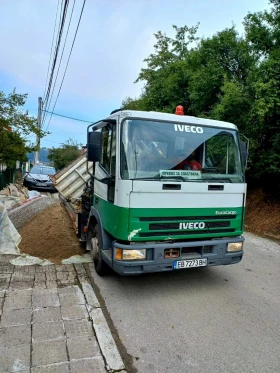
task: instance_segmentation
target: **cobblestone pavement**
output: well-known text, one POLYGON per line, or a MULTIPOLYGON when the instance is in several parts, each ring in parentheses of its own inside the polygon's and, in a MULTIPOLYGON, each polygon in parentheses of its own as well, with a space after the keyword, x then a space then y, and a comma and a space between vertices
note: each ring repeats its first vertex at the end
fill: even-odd
POLYGON ((0 373, 12 373, 16 372, 27 373, 98 373, 120 371, 124 368, 123 363, 114 343, 113 339, 94 292, 89 282, 83 264, 36 266, 13 266, 9 262, 14 256, 6 255, 0 255, 0 373))

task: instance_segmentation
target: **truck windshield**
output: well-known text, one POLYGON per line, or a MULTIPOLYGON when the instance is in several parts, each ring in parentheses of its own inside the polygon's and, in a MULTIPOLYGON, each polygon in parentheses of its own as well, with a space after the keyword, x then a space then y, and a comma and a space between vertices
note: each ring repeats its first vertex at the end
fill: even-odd
POLYGON ((191 181, 210 182, 213 180, 222 182, 241 183, 244 181, 238 138, 236 131, 228 129, 202 126, 198 126, 194 124, 180 124, 147 120, 131 120, 123 121, 121 144, 121 177, 126 180, 130 179, 145 179, 150 180, 159 179, 178 179, 178 181, 191 181))

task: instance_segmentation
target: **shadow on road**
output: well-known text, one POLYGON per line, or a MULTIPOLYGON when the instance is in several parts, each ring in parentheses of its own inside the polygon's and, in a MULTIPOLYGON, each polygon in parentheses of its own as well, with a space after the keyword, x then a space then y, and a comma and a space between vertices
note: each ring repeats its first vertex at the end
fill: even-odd
POLYGON ((238 278, 232 275, 231 266, 217 268, 217 267, 210 268, 194 269, 148 274, 137 276, 124 277, 114 273, 107 277, 102 279, 100 282, 109 282, 115 285, 124 292, 126 297, 133 298, 133 297, 138 298, 142 295, 146 297, 153 296, 158 293, 159 294, 165 293, 166 295, 174 293, 174 289, 177 294, 180 293, 203 291, 208 289, 212 291, 214 290, 223 289, 234 283, 239 283, 238 278))

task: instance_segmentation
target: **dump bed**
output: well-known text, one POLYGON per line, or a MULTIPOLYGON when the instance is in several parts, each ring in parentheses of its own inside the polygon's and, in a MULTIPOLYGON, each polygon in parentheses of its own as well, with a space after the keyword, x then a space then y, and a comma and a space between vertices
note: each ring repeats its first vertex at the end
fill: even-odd
MULTIPOLYGON (((69 165, 51 177, 55 187, 58 191, 64 198, 66 201, 70 202, 73 206, 77 206, 83 192, 86 182, 90 180, 90 175, 87 171, 87 160, 86 155, 83 155, 74 161, 69 165)), ((90 174, 93 172, 93 163, 89 161, 88 165, 90 174)))

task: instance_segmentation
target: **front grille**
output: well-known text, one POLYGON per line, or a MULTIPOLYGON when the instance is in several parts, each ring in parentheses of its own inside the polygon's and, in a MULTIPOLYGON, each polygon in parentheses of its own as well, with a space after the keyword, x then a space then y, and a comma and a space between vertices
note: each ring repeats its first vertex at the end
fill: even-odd
MULTIPOLYGON (((155 224, 149 224, 149 230, 165 230, 169 229, 171 230, 176 229, 180 229, 180 223, 157 223, 155 224)), ((205 222, 205 228, 228 227, 230 226, 230 221, 224 221, 226 222, 205 222)))
POLYGON ((35 178, 36 182, 43 183, 48 182, 47 178, 46 180, 40 180, 36 179, 35 178))
POLYGON ((207 234, 226 233, 230 233, 235 232, 235 229, 214 229, 208 230, 210 229, 206 229, 202 230, 196 230, 188 231, 184 230, 176 231, 153 232, 139 232, 139 237, 145 237, 164 236, 168 235, 169 236, 190 235, 203 234, 207 234))
POLYGON ((215 216, 200 216, 174 217, 140 217, 139 220, 141 222, 149 222, 156 221, 160 222, 167 221, 186 221, 193 220, 197 221, 202 220, 220 220, 225 219, 227 220, 236 219, 237 216, 235 215, 219 215, 215 216))

